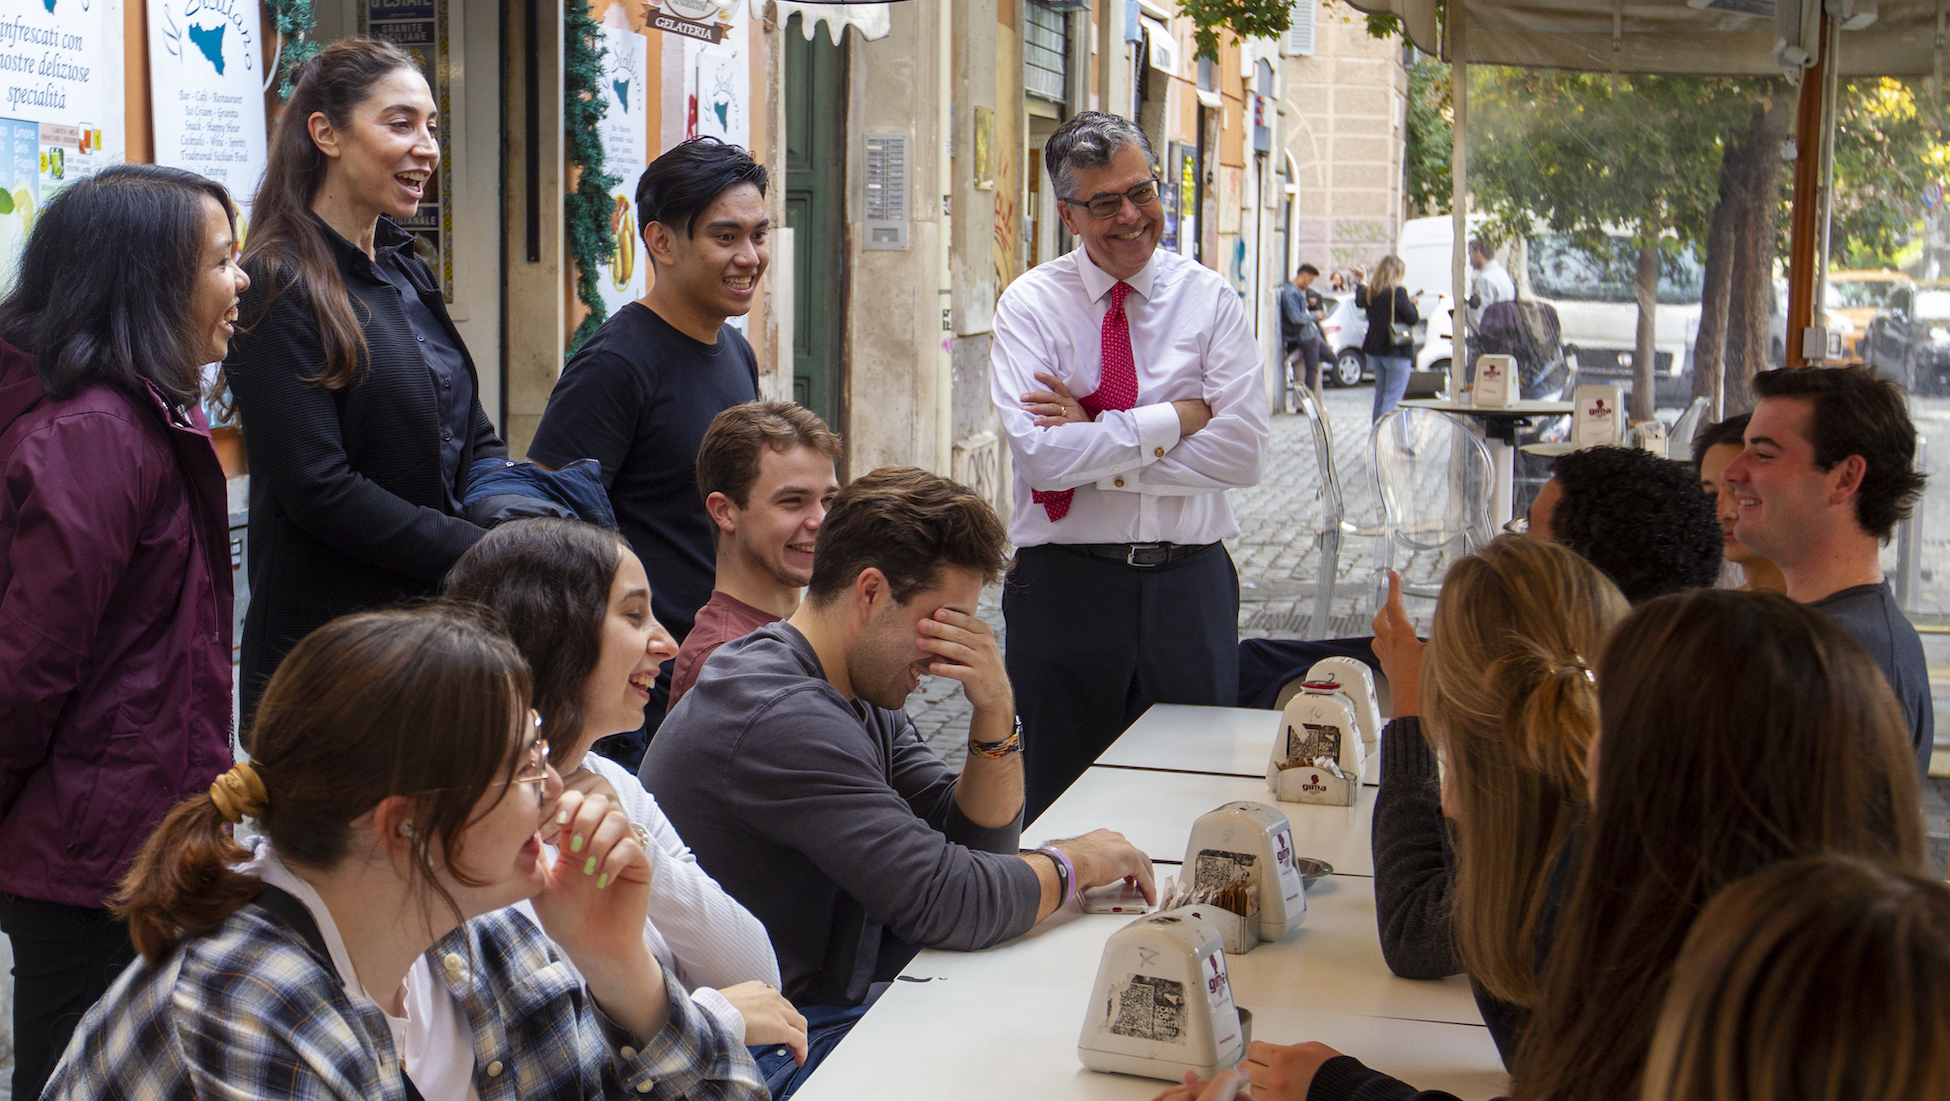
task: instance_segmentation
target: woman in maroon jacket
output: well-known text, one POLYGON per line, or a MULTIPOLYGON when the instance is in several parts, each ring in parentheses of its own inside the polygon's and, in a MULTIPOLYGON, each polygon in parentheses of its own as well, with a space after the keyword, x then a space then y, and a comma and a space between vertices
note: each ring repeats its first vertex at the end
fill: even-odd
POLYGON ((18 282, 0 307, 0 776, 0 924, 12 941, 15 975, 13 1098, 36 1098, 80 1017, 134 955, 128 933, 104 908, 145 837, 176 800, 206 787, 230 765, 232 597, 224 478, 199 403, 199 366, 223 358, 246 277, 237 265, 230 201, 222 186, 180 169, 132 164, 71 184, 40 215, 21 261, 18 282))

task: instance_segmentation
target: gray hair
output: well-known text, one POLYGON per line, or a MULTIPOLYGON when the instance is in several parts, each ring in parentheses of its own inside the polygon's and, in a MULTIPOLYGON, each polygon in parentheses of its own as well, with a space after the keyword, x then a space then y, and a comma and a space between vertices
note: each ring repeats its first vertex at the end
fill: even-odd
POLYGON ((1153 172, 1157 172, 1157 161, 1150 142, 1144 131, 1132 120, 1108 113, 1090 111, 1080 113, 1062 124, 1047 139, 1044 151, 1045 166, 1059 197, 1073 198, 1077 184, 1076 169, 1101 167, 1109 163, 1124 146, 1135 144, 1143 152, 1147 164, 1153 172))

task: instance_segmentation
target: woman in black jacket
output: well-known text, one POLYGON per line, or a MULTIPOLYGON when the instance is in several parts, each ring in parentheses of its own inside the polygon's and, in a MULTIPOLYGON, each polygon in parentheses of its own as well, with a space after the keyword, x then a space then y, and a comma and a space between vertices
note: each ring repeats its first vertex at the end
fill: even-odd
POLYGON ((460 514, 469 468, 476 459, 505 456, 505 448, 479 402, 477 372, 445 308, 439 285, 398 220, 412 217, 439 163, 436 103, 409 54, 385 40, 357 38, 337 42, 301 68, 296 88, 275 132, 243 263, 253 281, 224 371, 240 410, 252 476, 249 560, 251 600, 246 616, 239 687, 247 723, 259 692, 285 653, 304 635, 339 615, 433 593, 450 565, 484 533, 460 514))
POLYGON ((1371 279, 1355 288, 1355 305, 1364 311, 1368 322, 1362 349, 1373 368, 1376 380, 1372 420, 1376 421, 1398 405, 1405 393, 1413 363, 1414 349, 1412 338, 1394 339, 1395 326, 1404 326, 1399 331, 1405 335, 1420 319, 1413 297, 1400 285, 1405 269, 1399 256, 1389 255, 1380 261, 1371 279))

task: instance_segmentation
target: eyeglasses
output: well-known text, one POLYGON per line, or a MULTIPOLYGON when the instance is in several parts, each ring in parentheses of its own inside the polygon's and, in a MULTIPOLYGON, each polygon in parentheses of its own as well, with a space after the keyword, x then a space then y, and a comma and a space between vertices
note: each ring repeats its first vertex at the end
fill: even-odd
POLYGON ((550 767, 548 757, 549 747, 547 741, 538 735, 543 725, 539 713, 532 709, 529 713, 531 725, 537 736, 526 752, 518 765, 510 782, 518 785, 547 780, 550 767))
POLYGON ((1061 201, 1073 205, 1085 207, 1094 219, 1103 220, 1116 216, 1121 210, 1126 199, 1139 208, 1146 207, 1159 199, 1159 184, 1155 178, 1146 181, 1121 194, 1100 195, 1087 200, 1078 200, 1065 197, 1061 201))

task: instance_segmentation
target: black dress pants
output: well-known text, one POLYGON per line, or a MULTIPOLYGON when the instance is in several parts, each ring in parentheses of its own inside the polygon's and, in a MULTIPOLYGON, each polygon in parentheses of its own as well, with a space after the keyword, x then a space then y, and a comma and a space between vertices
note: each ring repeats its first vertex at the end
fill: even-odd
POLYGON ((81 1019, 135 957, 126 924, 106 910, 66 905, 0 893, 0 927, 9 937, 13 954, 15 1063, 11 1097, 18 1099, 38 1099, 81 1019))
POLYGON ((1178 560, 1151 567, 1129 565, 1059 544, 1021 548, 1004 588, 1005 660, 1023 727, 1027 825, 1049 806, 1153 703, 1235 706, 1238 688, 1238 583, 1236 570, 1223 544, 1215 543, 1178 560))

